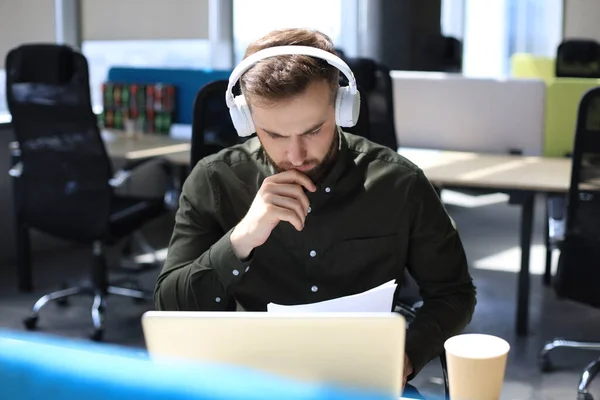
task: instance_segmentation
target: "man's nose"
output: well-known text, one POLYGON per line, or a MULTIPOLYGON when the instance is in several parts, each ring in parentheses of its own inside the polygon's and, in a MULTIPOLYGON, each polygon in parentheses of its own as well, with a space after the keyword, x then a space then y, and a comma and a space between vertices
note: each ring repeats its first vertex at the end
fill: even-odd
POLYGON ((301 166, 304 162, 306 158, 306 150, 302 142, 299 138, 295 138, 291 140, 290 146, 288 149, 288 159, 291 164, 295 166, 301 166))

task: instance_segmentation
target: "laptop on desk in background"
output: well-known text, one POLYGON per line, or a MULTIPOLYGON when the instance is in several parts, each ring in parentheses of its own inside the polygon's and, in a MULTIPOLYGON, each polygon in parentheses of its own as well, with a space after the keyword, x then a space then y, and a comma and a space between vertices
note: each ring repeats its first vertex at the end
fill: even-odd
POLYGON ((142 318, 142 327, 148 351, 152 359, 183 359, 192 361, 211 362, 253 368, 286 377, 313 382, 319 382, 400 395, 403 375, 406 326, 404 318, 396 313, 278 313, 256 312, 181 312, 147 311, 142 318))

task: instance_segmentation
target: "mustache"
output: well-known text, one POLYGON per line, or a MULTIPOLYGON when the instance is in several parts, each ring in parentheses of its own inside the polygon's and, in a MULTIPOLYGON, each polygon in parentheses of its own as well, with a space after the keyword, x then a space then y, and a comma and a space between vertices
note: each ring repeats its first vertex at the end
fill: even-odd
POLYGON ((289 162, 282 162, 277 165, 281 168, 289 169, 298 168, 313 167, 317 167, 320 163, 316 160, 310 160, 305 162, 299 166, 296 166, 289 162))

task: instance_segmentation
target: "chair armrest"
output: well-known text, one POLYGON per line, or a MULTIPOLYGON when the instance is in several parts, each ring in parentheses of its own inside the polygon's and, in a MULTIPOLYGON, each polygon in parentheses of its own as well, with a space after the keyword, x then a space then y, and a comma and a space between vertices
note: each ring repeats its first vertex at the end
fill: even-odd
POLYGON ((159 164, 167 174, 171 174, 171 165, 166 159, 153 157, 154 158, 146 158, 127 162, 124 167, 117 171, 113 177, 109 181, 110 186, 116 188, 120 187, 127 182, 135 170, 145 164, 152 162, 159 164))
POLYGON ((132 170, 126 170, 122 169, 117 171, 113 177, 109 181, 109 185, 113 187, 114 188, 118 188, 122 186, 128 181, 132 174, 132 170))
POLYGON ((149 158, 145 158, 127 161, 122 170, 131 171, 132 171, 145 164, 152 162, 156 162, 163 163, 167 162, 167 160, 161 157, 151 157, 149 158))
POLYGON ((9 150, 11 157, 12 163, 15 163, 8 172, 9 176, 14 178, 18 178, 22 175, 23 171, 23 164, 19 161, 21 153, 19 143, 15 141, 9 142, 9 150))
POLYGON ((22 174, 23 170, 23 166, 22 162, 19 162, 15 164, 8 172, 9 175, 14 178, 19 178, 22 174))

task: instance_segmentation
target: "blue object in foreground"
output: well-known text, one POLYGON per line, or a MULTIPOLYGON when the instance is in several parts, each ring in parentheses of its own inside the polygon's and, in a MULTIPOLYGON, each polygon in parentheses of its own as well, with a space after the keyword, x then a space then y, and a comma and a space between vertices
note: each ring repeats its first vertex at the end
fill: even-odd
POLYGON ((384 400, 396 398, 377 393, 367 392, 321 384, 301 382, 247 369, 212 364, 179 362, 171 363, 150 361, 145 351, 117 346, 56 337, 39 333, 28 333, 0 330, 0 399, 23 400, 55 399, 116 400, 135 399, 156 400, 160 399, 177 400, 189 399, 200 400, 268 400, 272 399, 305 400, 384 400))

